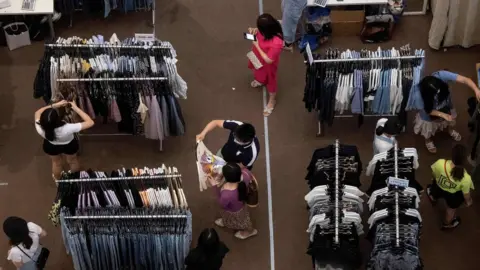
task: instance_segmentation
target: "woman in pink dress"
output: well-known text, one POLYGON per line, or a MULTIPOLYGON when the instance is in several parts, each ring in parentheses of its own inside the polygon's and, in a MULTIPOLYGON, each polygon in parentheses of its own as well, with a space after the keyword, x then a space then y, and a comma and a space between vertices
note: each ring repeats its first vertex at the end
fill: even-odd
POLYGON ((276 104, 277 82, 277 73, 280 55, 283 48, 283 37, 281 25, 272 15, 266 13, 259 16, 257 20, 257 28, 249 28, 248 33, 256 35, 256 41, 253 41, 252 51, 263 66, 257 69, 256 69, 249 60, 249 68, 253 70, 254 78, 250 85, 255 88, 265 86, 269 94, 269 100, 267 105, 264 109, 264 115, 269 116, 272 112, 276 104))

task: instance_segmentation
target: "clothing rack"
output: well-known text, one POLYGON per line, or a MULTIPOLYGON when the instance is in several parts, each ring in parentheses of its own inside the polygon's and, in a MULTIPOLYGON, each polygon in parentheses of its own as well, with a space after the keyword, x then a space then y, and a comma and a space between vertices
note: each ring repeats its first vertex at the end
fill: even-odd
MULTIPOLYGON (((399 198, 398 189, 395 193, 395 212, 396 218, 395 218, 396 238, 396 246, 399 247, 400 245, 400 231, 399 226, 400 228, 399 221, 399 198)), ((395 178, 398 178, 398 144, 396 141, 394 144, 394 162, 395 178)))
POLYGON ((335 235, 334 239, 336 244, 340 243, 339 242, 339 180, 339 149, 340 145, 339 144, 339 139, 335 140, 335 235))
POLYGON ((155 179, 174 178, 181 177, 181 174, 174 174, 172 175, 155 175, 151 176, 147 175, 143 176, 121 177, 114 177, 94 178, 73 179, 61 180, 56 180, 57 183, 62 183, 83 182, 87 182, 108 181, 115 181, 134 180, 138 180, 155 179))
MULTIPOLYGON (((45 44, 45 48, 51 48, 51 50, 46 50, 34 84, 34 98, 43 97, 47 103, 54 101, 59 98, 59 94, 65 98, 72 95, 61 94, 61 89, 78 89, 76 90, 67 90, 68 93, 78 91, 75 95, 78 103, 79 99, 98 99, 92 114, 90 108, 88 114, 93 118, 101 114, 104 123, 118 123, 118 132, 98 133, 81 132, 80 136, 104 136, 139 135, 144 136, 148 139, 159 140, 159 151, 163 151, 163 140, 170 136, 179 136, 185 134, 185 124, 179 103, 169 97, 180 98, 186 98, 187 85, 177 72, 176 63, 176 52, 169 42, 155 40, 144 45, 141 41, 131 38, 120 41, 114 33, 111 38, 93 35, 90 40, 96 41, 95 37, 102 42, 110 40, 112 44, 65 44, 61 42, 80 43, 85 41, 78 37, 60 38, 54 43, 45 44), (117 75, 97 75, 109 70, 105 67, 112 65, 113 59, 100 60, 105 61, 103 65, 94 64, 98 59, 90 60, 83 54, 90 55, 88 51, 73 54, 67 52, 67 56, 73 62, 82 61, 86 63, 87 68, 75 66, 64 75, 60 67, 70 64, 62 64, 54 52, 66 48, 93 48, 104 49, 105 53, 93 50, 91 55, 111 54, 111 50, 135 49, 152 53, 149 66, 141 65, 135 69, 124 63, 128 58, 143 54, 135 50, 129 54, 121 56, 115 54, 114 58, 122 59, 118 66, 118 71, 125 72, 124 77, 117 75), (152 104, 152 107, 136 112, 142 115, 141 124, 133 111, 138 109, 129 106, 144 106, 147 98, 151 100, 156 94, 158 106, 152 104), (120 84, 108 85, 100 84, 96 87, 88 82, 132 82, 132 88, 125 92, 129 95, 115 94, 124 90, 120 84), (111 87, 117 90, 110 92, 117 97, 113 99, 102 97, 89 91, 94 87, 109 89, 111 87), (141 92, 134 82, 145 82, 151 91, 141 92), (118 111, 117 105, 113 105, 120 97, 123 102, 123 108, 128 107, 125 113, 118 111), (96 75, 78 76, 75 73, 89 74, 92 68, 96 75), (68 83, 76 82, 83 84, 77 87, 69 87, 68 83), (131 93, 143 93, 138 97, 131 97, 131 93), (173 118, 164 117, 168 123, 162 118, 164 114, 173 116, 173 118), (55 62, 50 63, 51 57, 55 57, 55 62), (147 123, 145 119, 155 119, 147 123), (155 125, 153 129, 146 129, 150 126, 155 125), (160 101, 160 96, 166 101, 160 101), (106 106, 108 112, 103 111, 106 106), (162 128, 154 128, 158 125, 162 128), (131 114, 128 110, 132 110, 131 114)), ((85 107, 81 107, 86 113, 89 102, 84 101, 85 107)))
POLYGON ((130 49, 134 48, 138 49, 172 49, 172 47, 170 44, 166 45, 129 45, 107 44, 61 44, 47 43, 46 42, 45 47, 50 47, 71 48, 109 48, 130 49))
MULTIPOLYGON (((341 53, 332 49, 328 49, 326 55, 321 59, 315 59, 310 47, 311 46, 307 46, 305 51, 307 60, 304 61, 309 68, 316 64, 335 63, 350 63, 369 62, 373 65, 372 69, 384 69, 384 65, 378 65, 383 61, 398 61, 400 68, 400 60, 424 60, 425 55, 423 50, 415 50, 411 51, 409 45, 407 45, 400 48, 400 51, 395 49, 387 50, 382 50, 370 51, 362 50, 361 53, 354 51, 342 51, 341 53), (339 53, 336 56, 335 53, 339 53)), ((360 98, 363 103, 361 106, 361 112, 353 111, 353 105, 354 101, 353 98, 355 94, 351 93, 350 101, 349 105, 352 105, 352 114, 344 114, 342 109, 339 114, 328 117, 339 118, 352 118, 358 115, 359 119, 359 126, 363 121, 363 117, 386 117, 401 116, 401 120, 405 128, 407 120, 405 110, 419 109, 421 108, 413 108, 392 102, 396 105, 389 107, 388 113, 385 111, 377 111, 369 114, 364 112, 363 106, 373 101, 369 98, 367 103, 367 94, 376 96, 377 89, 382 89, 384 86, 382 82, 381 85, 376 85, 376 88, 362 89, 361 92, 365 95, 360 98)), ((356 89, 357 87, 364 88, 355 84, 358 80, 359 82, 366 80, 360 74, 360 79, 355 78, 357 70, 362 70, 362 68, 355 67, 357 68, 351 68, 351 73, 355 69, 355 73, 350 74, 351 81, 342 81, 341 85, 348 84, 355 89, 351 92, 360 91, 356 89)), ((317 126, 317 136, 324 136, 323 125, 325 119, 321 120, 319 115, 317 126)), ((307 110, 312 111, 311 104, 307 104, 306 98, 311 100, 312 96, 304 96, 304 101, 307 107, 307 110)), ((308 80, 311 80, 307 75, 307 87, 312 83, 308 80)), ((321 94, 314 94, 316 99, 323 95, 321 94)), ((402 87, 400 90, 394 90, 402 92, 399 95, 403 97, 402 87)), ((371 83, 372 76, 366 79, 371 83)), ((313 102, 318 106, 322 102, 313 102)), ((336 113, 337 108, 333 105, 333 109, 336 113)), ((339 88, 345 88, 340 86, 340 82, 338 82, 339 88)), ((388 88, 388 92, 390 95, 390 86, 388 88)), ((388 80, 391 80, 391 75, 389 75, 388 80)), ((423 62, 421 62, 422 69, 423 71, 423 62)), ((398 77, 403 79, 403 75, 398 77)), ((308 73, 310 69, 306 68, 308 73)), ((341 75, 332 75, 336 77, 341 75)), ((314 110, 320 110, 318 107, 314 110)), ((334 86, 337 87, 337 82, 334 86)), ((386 84, 391 85, 392 84, 388 83, 386 84)), ((317 75, 324 76, 319 74, 317 75)), ((412 77, 411 81, 413 81, 412 77)))
POLYGON ((148 81, 159 80, 161 81, 169 79, 165 77, 143 77, 145 78, 139 77, 132 77, 130 78, 72 78, 58 79, 55 81, 60 82, 73 82, 92 81, 148 81))
POLYGON ((152 219, 173 218, 186 218, 189 216, 187 215, 146 215, 142 216, 132 215, 125 215, 119 216, 114 215, 110 216, 67 216, 63 218, 68 219, 152 219))

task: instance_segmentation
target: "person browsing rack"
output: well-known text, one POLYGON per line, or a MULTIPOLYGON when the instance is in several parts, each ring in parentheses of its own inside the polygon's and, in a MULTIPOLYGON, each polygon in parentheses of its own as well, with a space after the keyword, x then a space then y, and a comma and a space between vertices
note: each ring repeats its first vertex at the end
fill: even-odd
POLYGON ((248 67, 253 70, 254 79, 251 83, 252 88, 257 88, 265 86, 269 94, 269 98, 267 106, 264 109, 264 116, 269 116, 273 111, 276 105, 277 83, 277 74, 280 57, 283 47, 283 36, 281 24, 271 15, 266 13, 259 16, 257 20, 257 28, 249 28, 248 32, 256 36, 256 40, 253 41, 252 51, 260 62, 262 66, 258 69, 249 61, 248 67))
POLYGON ((430 76, 427 76, 421 80, 419 86, 424 105, 424 109, 419 112, 415 118, 414 129, 415 134, 421 134, 425 139, 425 144, 429 152, 436 154, 437 150, 432 139, 437 131, 441 131, 447 128, 450 136, 456 141, 460 141, 462 137, 454 128, 455 126, 456 112, 454 108, 448 83, 451 82, 458 82, 466 85, 474 91, 477 99, 480 99, 480 90, 471 79, 449 71, 442 70, 434 73, 430 76))
POLYGON ((456 216, 456 211, 464 202, 467 207, 472 205, 472 199, 470 193, 474 188, 472 180, 465 168, 467 153, 466 148, 462 145, 455 145, 452 150, 452 159, 450 160, 440 159, 431 166, 433 178, 432 184, 427 187, 427 194, 432 203, 435 204, 437 200, 441 198, 445 199, 447 207, 445 217, 444 223, 442 227, 444 229, 456 228, 460 223, 460 218, 456 216))
POLYGON ((63 157, 65 157, 71 171, 75 172, 80 170, 77 155, 79 148, 79 144, 78 140, 75 136, 76 133, 94 126, 94 121, 73 102, 68 102, 63 100, 51 105, 41 108, 35 112, 35 128, 39 135, 44 138, 43 145, 43 149, 46 154, 49 155, 52 161, 52 172, 54 180, 59 179, 63 168, 63 157), (74 112, 79 115, 82 120, 80 123, 66 123, 58 109, 69 105, 74 112))
POLYGON ((225 144, 216 155, 222 157, 227 162, 233 162, 238 164, 242 167, 246 167, 251 171, 254 163, 258 157, 260 149, 259 141, 255 133, 255 128, 251 124, 233 120, 214 120, 207 124, 200 134, 196 135, 196 141, 203 141, 208 133, 216 128, 223 128, 231 131, 228 140, 225 144))
POLYGON ((390 119, 386 118, 382 118, 377 121, 375 133, 373 146, 374 151, 374 155, 384 152, 389 151, 394 145, 396 141, 395 136, 401 133, 402 126, 397 118, 392 118, 390 119))
POLYGON ((223 263, 223 259, 229 251, 228 247, 224 243, 220 241, 218 234, 215 229, 211 228, 203 230, 200 235, 198 239, 197 246, 190 251, 185 260, 186 270, 220 270, 223 263))

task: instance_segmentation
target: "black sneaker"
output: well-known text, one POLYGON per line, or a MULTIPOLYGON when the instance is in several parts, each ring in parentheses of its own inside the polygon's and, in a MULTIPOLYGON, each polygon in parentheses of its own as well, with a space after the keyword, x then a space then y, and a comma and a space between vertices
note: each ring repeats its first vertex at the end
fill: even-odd
POLYGON ((445 224, 442 225, 442 230, 446 230, 453 229, 459 226, 461 222, 461 219, 459 217, 455 217, 449 225, 445 224))

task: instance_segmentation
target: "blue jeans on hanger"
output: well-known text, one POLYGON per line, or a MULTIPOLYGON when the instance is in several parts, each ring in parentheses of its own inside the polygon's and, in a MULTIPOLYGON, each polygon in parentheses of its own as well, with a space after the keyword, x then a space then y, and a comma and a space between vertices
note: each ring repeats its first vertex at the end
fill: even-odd
POLYGON ((285 42, 290 44, 294 42, 299 21, 307 5, 307 0, 282 0, 281 9, 282 7, 282 27, 284 39, 285 42))

